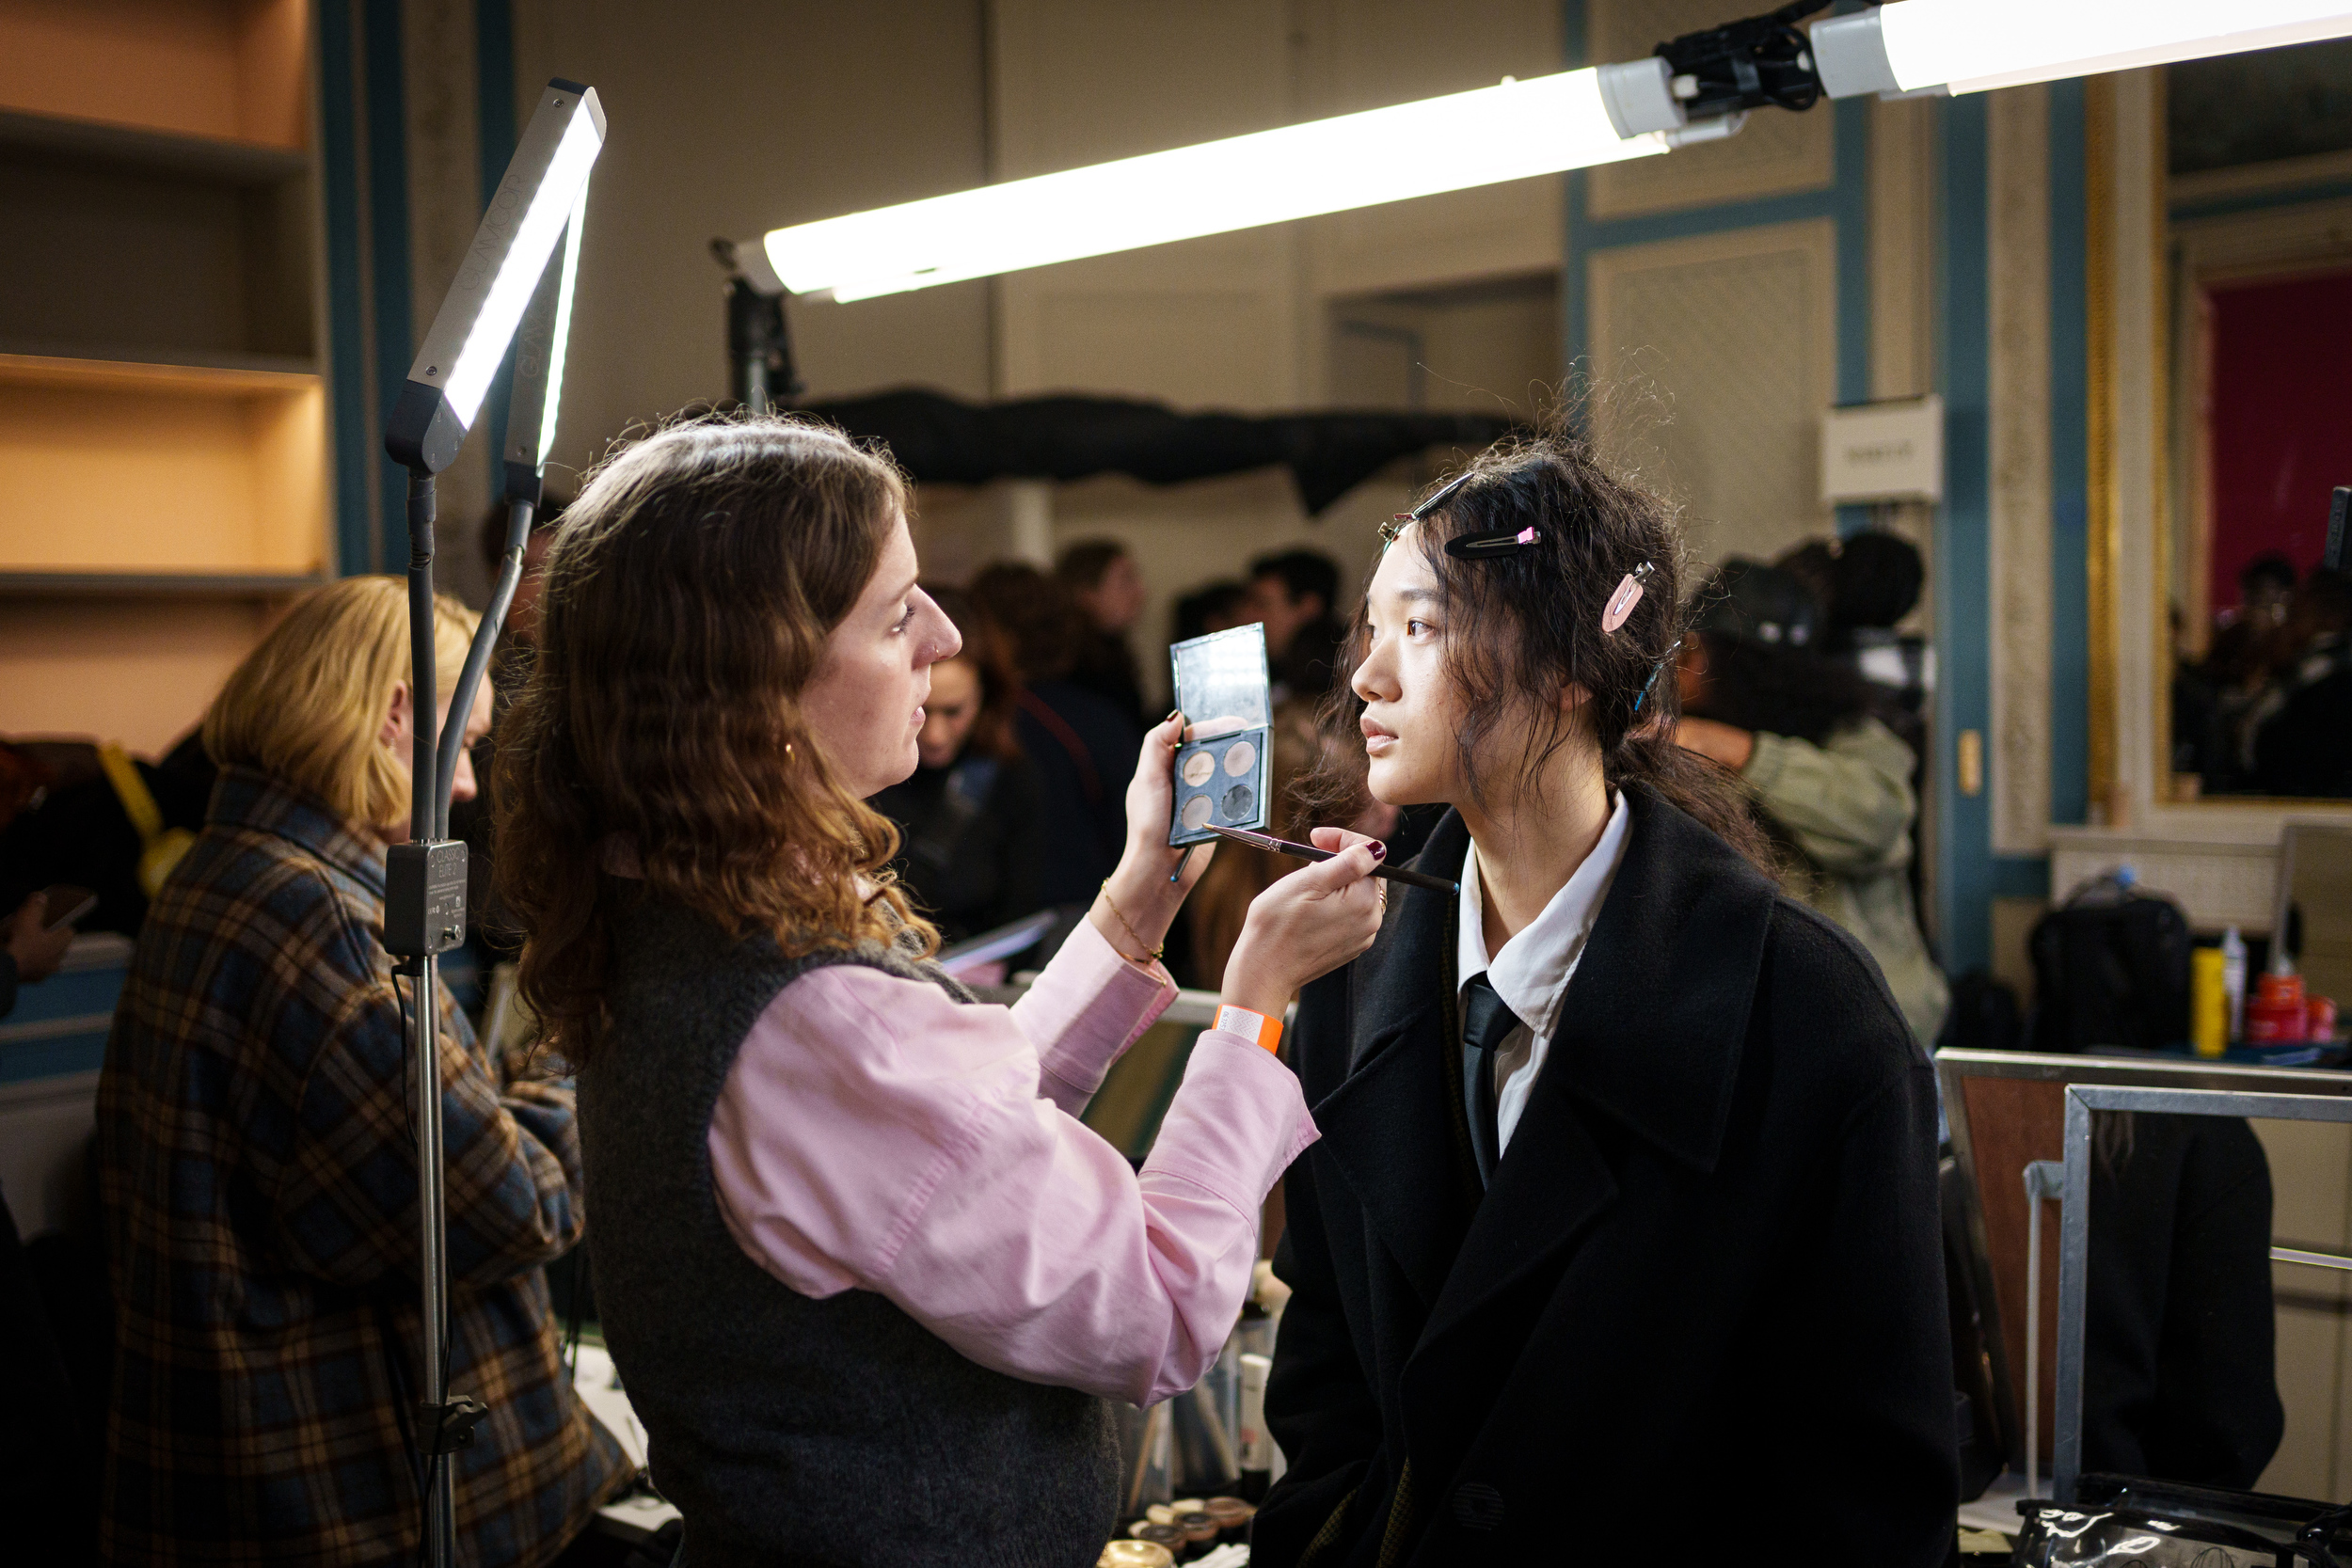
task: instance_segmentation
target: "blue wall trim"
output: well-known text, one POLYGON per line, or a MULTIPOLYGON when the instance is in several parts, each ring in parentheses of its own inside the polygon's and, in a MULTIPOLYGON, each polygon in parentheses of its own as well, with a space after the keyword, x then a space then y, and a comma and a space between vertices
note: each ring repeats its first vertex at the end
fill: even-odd
POLYGON ((320 85, 320 184, 325 213, 329 380, 335 483, 334 510, 335 570, 345 575, 372 570, 380 558, 378 530, 370 504, 370 477, 373 469, 366 401, 366 329, 362 279, 354 44, 349 5, 328 0, 320 6, 317 69, 320 85))
POLYGON ((1995 898, 2022 898, 2047 899, 2050 895, 2050 861, 2044 856, 1996 856, 1992 858, 1990 895, 1995 898))
MULTIPOLYGON (((1588 292, 1586 284, 1588 178, 1581 168, 1565 174, 1563 211, 1565 232, 1561 300, 1562 364, 1571 400, 1580 376, 1591 371, 1586 359, 1589 350, 1588 292)), ((1568 70, 1585 66, 1588 48, 1582 0, 1562 0, 1563 64, 1568 70)))
MULTIPOLYGON (((379 409, 388 413, 397 400, 414 354, 410 240, 406 180, 404 44, 401 0, 362 0, 368 142, 366 177, 370 217, 370 251, 373 267, 375 374, 379 409)), ((398 534, 405 530, 406 475, 382 452, 380 440, 367 442, 369 471, 374 475, 386 533, 398 534)), ((380 572, 393 557, 405 561, 405 547, 389 539, 384 553, 363 569, 380 572)))
POLYGON ((2085 824, 2089 809, 2088 392, 2085 122, 2085 84, 2078 80, 2053 84, 2049 88, 2051 514, 2052 619, 2049 753, 2050 821, 2059 824, 2085 824))
POLYGON ((1840 403, 1863 402, 1871 398, 1871 261, 1869 210, 1869 99, 1835 102, 1835 164, 1834 215, 1836 221, 1837 309, 1837 398, 1840 403))
MULTIPOLYGON (((1846 100, 1832 104, 1835 119, 1835 200, 1836 269, 1836 400, 1841 404, 1867 402, 1872 394, 1871 331, 1871 258, 1869 211, 1869 100, 1846 100)), ((1872 520, 1871 507, 1850 504, 1836 507, 1836 531, 1842 539, 1867 529, 1872 520)))
POLYGON ((1982 95, 1970 95, 1940 103, 1944 247, 1941 370, 1947 412, 1947 494, 1936 533, 1933 581, 1941 671, 1935 700, 1934 785, 1937 800, 1937 931, 1945 967, 1953 974, 1990 965, 1990 900, 1994 893, 1988 795, 1963 796, 1957 787, 1957 741, 1962 730, 1987 731, 1989 720, 1989 500, 1988 174, 1986 103, 1982 95))
POLYGON ((1587 227, 1587 249, 1595 250, 1698 236, 1787 222, 1840 216, 1842 195, 1835 183, 1822 188, 1721 204, 1591 222, 1587 227))

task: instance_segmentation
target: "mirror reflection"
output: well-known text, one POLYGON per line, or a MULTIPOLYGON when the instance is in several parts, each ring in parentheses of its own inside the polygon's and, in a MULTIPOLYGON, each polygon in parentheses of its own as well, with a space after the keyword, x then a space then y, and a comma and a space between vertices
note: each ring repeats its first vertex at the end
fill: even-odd
POLYGON ((2173 536, 2169 600, 2174 666, 2170 719, 2174 798, 2249 795, 2310 799, 2352 797, 2352 579, 2322 563, 2334 487, 2352 483, 2352 387, 2342 372, 2352 348, 2352 235, 2339 188, 2352 153, 2352 45, 2336 41, 2173 66, 2167 72, 2169 273, 2173 289, 2173 536))
POLYGON ((2351 1322, 2352 1127, 2340 1124, 2105 1112, 2094 1124, 2090 1287, 2084 1353, 2083 1470, 2326 1500, 2352 1492, 2352 1402, 2346 1400, 2347 1322, 2351 1322))

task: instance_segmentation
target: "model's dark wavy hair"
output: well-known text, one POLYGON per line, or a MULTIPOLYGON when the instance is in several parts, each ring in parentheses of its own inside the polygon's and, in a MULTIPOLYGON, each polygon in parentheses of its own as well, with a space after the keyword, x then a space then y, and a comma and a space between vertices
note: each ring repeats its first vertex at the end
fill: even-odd
POLYGON ((518 984, 555 1048, 577 1065, 594 1051, 604 1016, 614 918, 630 899, 672 897, 734 933, 769 932, 789 956, 865 938, 932 950, 936 934, 912 911, 884 867, 898 851, 897 831, 842 784, 799 706, 830 633, 855 605, 909 497, 906 480, 889 458, 810 420, 734 415, 680 421, 622 450, 595 473, 569 510, 548 556, 536 657, 525 689, 502 721, 496 767, 497 890, 526 933, 518 984), (642 881, 601 876, 602 853, 613 839, 635 848, 642 881))
MULTIPOLYGON (((1540 435, 1505 438, 1472 460, 1461 488, 1391 547, 1419 549, 1435 577, 1447 627, 1440 661, 1460 696, 1459 760, 1473 800, 1531 785, 1552 757, 1588 729, 1610 784, 1646 784, 1772 874, 1777 860, 1732 774, 1673 742, 1677 705, 1673 650, 1686 631, 1684 543, 1664 501, 1611 472, 1583 436, 1561 424, 1540 435), (1534 528, 1538 539, 1510 556, 1465 561, 1446 553, 1445 543, 1459 534, 1534 528), (1621 579, 1646 562, 1652 567, 1642 599, 1616 633, 1602 633, 1603 610, 1621 579), (1508 778, 1495 777, 1494 741, 1520 725, 1525 733, 1508 778), (1563 713, 1556 694, 1569 683, 1582 686, 1590 700, 1563 713)), ((1350 689, 1353 672, 1368 643, 1367 618, 1360 600, 1343 650, 1344 671, 1321 714, 1328 743, 1299 793, 1311 821, 1337 821, 1362 794, 1366 761, 1357 726, 1365 705, 1350 689)))

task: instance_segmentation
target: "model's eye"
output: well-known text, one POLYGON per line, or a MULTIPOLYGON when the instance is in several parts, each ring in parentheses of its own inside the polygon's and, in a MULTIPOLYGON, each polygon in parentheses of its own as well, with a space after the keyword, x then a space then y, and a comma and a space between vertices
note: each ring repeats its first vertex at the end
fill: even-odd
POLYGON ((1432 624, 1418 618, 1407 620, 1406 626, 1408 635, 1419 636, 1434 633, 1436 629, 1432 624))
POLYGON ((894 633, 904 630, 911 623, 914 610, 914 607, 911 599, 902 608, 901 614, 892 627, 894 633))

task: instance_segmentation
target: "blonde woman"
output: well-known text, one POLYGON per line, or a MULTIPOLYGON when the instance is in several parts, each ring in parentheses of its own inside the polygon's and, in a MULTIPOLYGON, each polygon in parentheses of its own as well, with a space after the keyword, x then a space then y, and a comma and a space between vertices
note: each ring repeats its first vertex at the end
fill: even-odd
MULTIPOLYGON (((102 1177, 119 1330, 103 1497, 102 1553, 108 1561, 389 1562, 416 1558, 421 1508, 412 1428, 423 1381, 418 1365, 416 1171, 402 1020, 414 991, 394 976, 380 940, 385 845, 407 836, 412 722, 405 586, 395 578, 356 578, 322 589, 297 604, 230 678, 205 717, 201 738, 221 772, 202 832, 153 900, 115 1019, 99 1093, 102 1177)), ((628 1468, 614 1442, 591 1423, 564 1380, 541 1269, 580 1234, 572 1092, 480 1054, 462 1017, 440 996, 452 1270, 450 1380, 490 1410, 455 1465, 460 1560, 536 1568, 561 1553, 628 1468)), ((439 665, 455 669, 476 622, 444 596, 436 626, 439 665)), ((466 727, 469 745, 489 726, 486 686, 466 727)), ((461 751, 456 797, 475 789, 461 751)))

